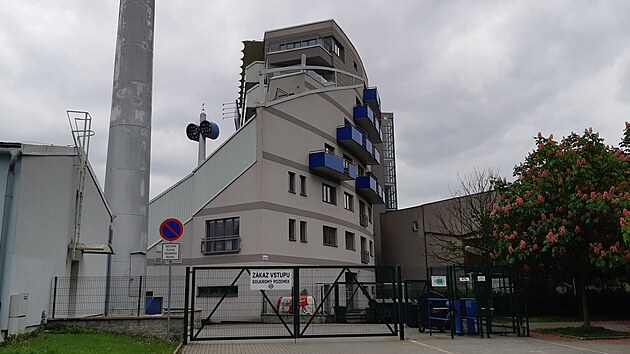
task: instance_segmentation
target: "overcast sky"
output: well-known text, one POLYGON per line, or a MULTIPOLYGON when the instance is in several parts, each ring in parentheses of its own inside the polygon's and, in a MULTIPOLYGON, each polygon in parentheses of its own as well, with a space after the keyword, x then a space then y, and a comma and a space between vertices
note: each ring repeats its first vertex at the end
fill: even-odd
MULTIPOLYGON (((208 115, 222 127, 220 140, 208 143, 208 153, 234 132, 232 120, 221 120, 222 104, 237 99, 242 40, 262 39, 265 30, 334 18, 355 45, 368 73, 370 85, 378 86, 384 111, 394 111, 399 207, 407 207, 451 196, 449 188, 457 187, 457 173, 468 176, 474 168, 494 168, 509 179, 513 168, 534 146, 532 138, 539 131, 559 137, 591 127, 602 134, 608 144, 619 144, 625 121, 630 121, 630 1, 322 1, 260 1, 156 0, 151 183, 151 197, 158 194, 191 171, 196 165, 197 145, 185 138, 184 127, 197 119, 204 101, 208 115)), ((3 1, 0 13, 0 141, 69 145, 73 143, 65 111, 71 109, 90 111, 95 132, 89 157, 103 185, 110 114, 114 54, 119 0, 76 0, 34 1, 3 1)))

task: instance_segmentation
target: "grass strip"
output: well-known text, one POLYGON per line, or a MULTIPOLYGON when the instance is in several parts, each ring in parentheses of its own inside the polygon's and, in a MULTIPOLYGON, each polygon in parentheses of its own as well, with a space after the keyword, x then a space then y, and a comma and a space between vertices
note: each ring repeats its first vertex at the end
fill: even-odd
POLYGON ((616 331, 601 327, 586 327, 580 326, 578 327, 568 327, 550 328, 536 329, 535 332, 550 334, 579 339, 589 340, 602 339, 617 339, 630 338, 630 333, 616 331))
POLYGON ((0 343, 0 353, 5 354, 75 354, 92 353, 97 354, 106 353, 171 354, 177 346, 177 342, 145 337, 108 333, 69 327, 59 328, 48 330, 40 330, 17 336, 10 337, 4 342, 0 343))

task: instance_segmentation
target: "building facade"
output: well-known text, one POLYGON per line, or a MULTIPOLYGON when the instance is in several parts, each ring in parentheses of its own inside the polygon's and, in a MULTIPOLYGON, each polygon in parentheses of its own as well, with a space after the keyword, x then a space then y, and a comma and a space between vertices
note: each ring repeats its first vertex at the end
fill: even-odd
MULTIPOLYGON (((112 216, 90 164, 82 164, 76 148, 64 146, 50 146, 0 142, 0 215, 1 230, 0 239, 0 332, 2 336, 18 333, 21 327, 39 325, 43 311, 49 312, 52 294, 51 280, 56 276, 76 278, 80 276, 91 275, 106 276, 108 267, 108 257, 104 254, 111 253, 108 240, 112 216), (23 297, 26 293, 26 304, 18 315, 10 313, 16 306, 10 302, 23 297), (84 187, 80 188, 81 173, 84 173, 84 187), (80 211, 78 194, 83 194, 80 211)), ((72 310, 66 309, 71 316, 72 310)))
POLYGON ((148 274, 164 274, 158 226, 165 218, 178 217, 184 224, 184 234, 180 240, 183 265, 363 264, 374 265, 378 241, 377 212, 386 208, 383 184, 383 140, 381 134, 381 103, 377 88, 370 86, 362 61, 353 45, 335 21, 329 20, 265 32, 263 41, 245 41, 236 133, 231 137, 189 175, 152 200, 150 205, 148 274))
POLYGON ((495 201, 496 195, 490 191, 463 196, 450 198, 417 206, 384 213, 380 215, 380 221, 382 236, 382 249, 381 260, 387 264, 401 264, 403 279, 418 280, 427 280, 427 268, 461 264, 479 264, 481 260, 480 255, 466 248, 466 246, 477 247, 480 241, 480 227, 478 215, 485 214, 489 215, 492 205, 495 201))

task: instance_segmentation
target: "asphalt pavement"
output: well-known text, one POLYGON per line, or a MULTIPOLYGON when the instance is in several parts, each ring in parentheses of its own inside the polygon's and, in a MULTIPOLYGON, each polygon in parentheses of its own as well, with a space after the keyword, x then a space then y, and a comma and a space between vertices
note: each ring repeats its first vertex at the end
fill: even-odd
MULTIPOLYGON (((610 354, 617 353, 630 354, 630 340, 581 340, 541 334, 532 331, 532 337, 525 337, 494 335, 490 338, 481 338, 477 336, 457 336, 453 340, 448 333, 420 333, 414 328, 406 328, 406 340, 401 340, 397 337, 322 338, 306 338, 297 340, 247 340, 192 342, 182 348, 183 354, 237 354, 247 353, 264 354, 315 354, 340 353, 355 354, 390 353, 497 353, 551 353, 555 354, 572 353, 591 353, 610 354)), ((596 325, 618 330, 630 331, 630 321, 616 321, 608 323, 593 323, 596 325)), ((575 326, 582 324, 573 321, 572 323, 556 323, 532 324, 531 328, 575 326)))

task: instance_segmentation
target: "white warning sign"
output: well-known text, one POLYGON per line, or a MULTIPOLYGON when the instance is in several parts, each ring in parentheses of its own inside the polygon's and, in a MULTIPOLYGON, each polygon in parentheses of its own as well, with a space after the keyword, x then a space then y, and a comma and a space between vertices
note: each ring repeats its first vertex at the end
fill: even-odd
POLYGON ((292 287, 292 269, 264 269, 262 270, 251 270, 250 283, 250 290, 290 290, 292 287))
POLYGON ((176 261, 180 259, 180 244, 178 243, 163 243, 162 246, 162 260, 176 261))

